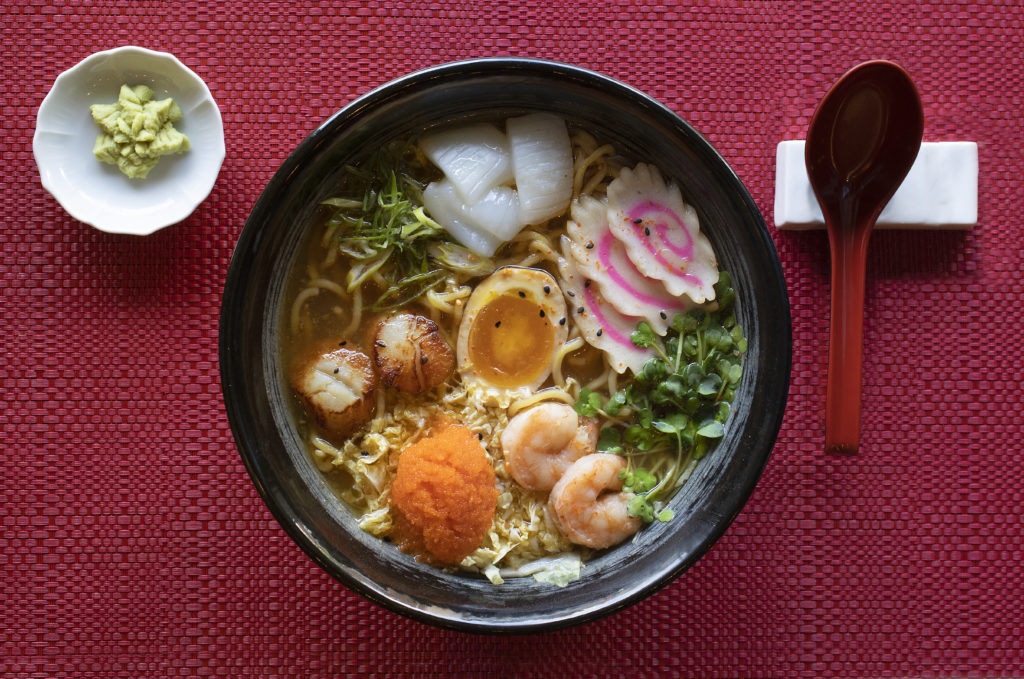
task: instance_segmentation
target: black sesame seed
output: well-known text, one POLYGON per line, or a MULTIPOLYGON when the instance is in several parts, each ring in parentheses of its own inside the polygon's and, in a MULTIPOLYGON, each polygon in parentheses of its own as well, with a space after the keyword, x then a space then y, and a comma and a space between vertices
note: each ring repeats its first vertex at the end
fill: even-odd
POLYGON ((482 441, 483 439, 483 435, 482 433, 478 433, 478 440, 482 441))
POLYGON ((539 312, 539 314, 541 318, 545 317, 545 312, 542 308, 539 312))
POLYGON ((341 341, 339 344, 339 346, 344 347, 347 343, 347 341, 341 341))
POLYGON ((368 456, 369 454, 367 451, 363 450, 359 453, 363 456, 368 456))
POLYGON ((501 321, 497 321, 494 327, 496 328, 500 327, 501 323, 501 321))
POLYGON ((380 340, 377 340, 376 343, 377 346, 384 348, 387 346, 386 343, 380 340))
POLYGON ((564 326, 566 322, 567 318, 563 317, 559 320, 559 325, 560 325, 564 326))
POLYGON ((421 364, 426 364, 428 361, 428 356, 425 355, 421 357, 421 364))
POLYGON ((586 244, 586 249, 593 249, 594 247, 594 243, 591 241, 586 244))
POLYGON ((526 293, 522 291, 519 291, 518 293, 521 299, 526 297, 526 293))
POLYGON ((575 292, 571 290, 567 290, 566 293, 567 291, 568 296, 573 297, 575 297, 575 292))
POLYGON ((549 285, 545 285, 543 288, 545 294, 549 294, 551 290, 551 289, 549 285))
POLYGON ((650 229, 646 227, 645 226, 644 231, 645 236, 650 236, 650 229))
POLYGON ((634 222, 634 224, 641 224, 643 220, 642 218, 637 218, 633 220, 634 222))
POLYGON ((339 368, 335 368, 333 372, 334 374, 338 374, 340 369, 339 368))
POLYGON ((668 319, 667 318, 667 316, 666 312, 662 311, 660 313, 660 317, 664 320, 668 319))
POLYGON ((591 281, 590 279, 586 279, 584 283, 584 287, 589 287, 591 283, 591 281))
POLYGON ((600 337, 603 333, 603 329, 601 328, 599 328, 596 332, 596 336, 600 337))
POLYGON ((585 311, 584 306, 579 306, 577 309, 577 313, 580 314, 581 314, 585 311))

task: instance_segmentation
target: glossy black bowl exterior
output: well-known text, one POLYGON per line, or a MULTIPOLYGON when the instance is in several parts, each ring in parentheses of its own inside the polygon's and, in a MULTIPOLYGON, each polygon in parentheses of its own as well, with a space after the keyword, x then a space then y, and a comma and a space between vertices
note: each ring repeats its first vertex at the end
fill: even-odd
POLYGON ((305 139, 276 173, 254 207, 237 243, 225 286, 220 333, 220 361, 225 404, 236 441, 250 475, 274 516, 311 558, 348 587, 391 610, 431 624, 472 631, 507 633, 557 628, 596 619, 640 600, 685 571, 715 543, 748 499, 768 459, 781 424, 789 383, 791 335, 788 299, 777 254, 761 214, 742 183, 712 147, 676 114, 641 92, 596 73, 562 64, 522 59, 486 59, 442 65, 398 79, 352 102, 305 139), (582 578, 561 589, 519 577, 497 587, 484 579, 430 568, 359 530, 305 453, 289 414, 277 342, 284 280, 302 233, 320 200, 330 196, 340 167, 384 141, 455 121, 514 115, 536 110, 551 111, 586 127, 630 157, 652 162, 681 186, 686 199, 695 206, 723 268, 731 272, 737 294, 739 319, 750 341, 745 370, 725 439, 702 463, 673 500, 674 520, 644 528, 635 541, 611 549, 586 562, 582 578))

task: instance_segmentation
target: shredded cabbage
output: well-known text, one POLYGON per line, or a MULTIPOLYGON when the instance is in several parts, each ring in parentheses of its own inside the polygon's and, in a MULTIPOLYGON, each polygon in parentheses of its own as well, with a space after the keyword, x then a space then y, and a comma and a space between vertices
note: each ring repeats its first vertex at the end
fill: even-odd
POLYGON ((564 588, 569 582, 579 579, 582 568, 582 558, 577 552, 571 552, 560 556, 546 557, 535 560, 517 568, 510 568, 500 569, 498 573, 499 577, 519 577, 532 576, 538 582, 553 584, 564 588))
POLYGON ((499 487, 495 517, 479 548, 460 562, 461 569, 482 574, 497 586, 506 578, 532 575, 538 581, 562 586, 579 577, 581 558, 577 548, 564 538, 547 515, 546 494, 524 489, 513 481, 505 469, 499 437, 508 421, 507 410, 512 403, 528 394, 528 390, 499 390, 472 382, 451 388, 447 393, 435 391, 420 395, 396 394, 386 410, 372 420, 363 434, 337 447, 317 435, 310 439, 313 460, 322 471, 339 473, 352 479, 351 484, 342 484, 341 499, 357 513, 359 528, 380 538, 388 535, 394 527, 390 509, 390 486, 396 469, 398 454, 421 435, 434 420, 443 416, 459 422, 479 434, 494 467, 499 487))

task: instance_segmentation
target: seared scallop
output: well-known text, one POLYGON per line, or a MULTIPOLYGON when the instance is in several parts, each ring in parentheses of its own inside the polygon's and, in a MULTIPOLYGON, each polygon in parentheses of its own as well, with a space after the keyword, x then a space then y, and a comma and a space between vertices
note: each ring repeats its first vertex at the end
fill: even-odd
POLYGON ((332 351, 320 354, 302 366, 293 380, 293 388, 306 404, 308 411, 327 435, 346 437, 355 432, 373 417, 376 404, 374 394, 377 384, 377 378, 371 358, 360 351, 344 348, 337 348, 332 351))
POLYGON ((419 393, 433 388, 443 383, 453 372, 455 360, 453 351, 432 320, 415 314, 404 312, 389 315, 379 323, 373 341, 374 359, 382 381, 386 385, 408 393, 419 393))

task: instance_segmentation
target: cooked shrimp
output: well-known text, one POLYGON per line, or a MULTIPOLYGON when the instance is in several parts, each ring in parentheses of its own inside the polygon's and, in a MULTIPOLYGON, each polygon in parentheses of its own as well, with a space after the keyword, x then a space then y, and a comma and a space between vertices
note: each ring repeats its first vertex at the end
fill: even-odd
POLYGON ((533 490, 550 490, 573 462, 586 455, 595 451, 598 432, 596 422, 587 418, 582 421, 572 407, 561 403, 543 403, 512 417, 502 434, 501 441, 506 458, 506 467, 515 481, 525 488, 533 490))
POLYGON ((615 454, 594 453, 583 457, 574 462, 554 486, 548 499, 548 507, 563 535, 573 543, 596 549, 602 549, 618 544, 638 531, 642 523, 640 519, 627 515, 627 504, 632 494, 621 492, 622 484, 618 474, 627 467, 626 459, 615 454))

